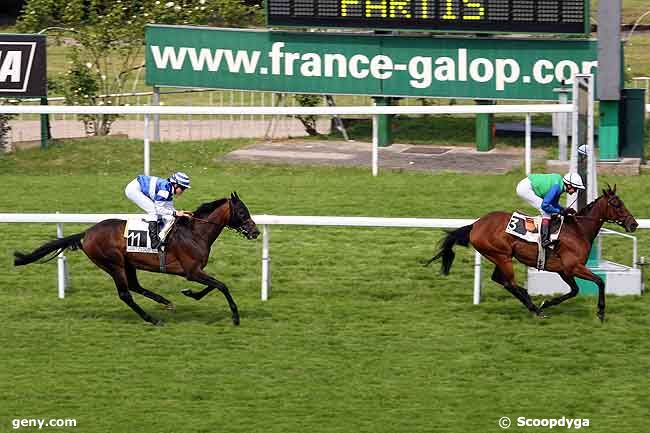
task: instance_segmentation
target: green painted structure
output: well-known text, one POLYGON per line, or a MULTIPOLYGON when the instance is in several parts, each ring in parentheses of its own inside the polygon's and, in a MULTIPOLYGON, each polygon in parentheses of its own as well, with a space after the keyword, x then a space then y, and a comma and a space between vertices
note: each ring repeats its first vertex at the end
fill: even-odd
POLYGON ((146 27, 146 83, 153 86, 178 86, 301 93, 366 95, 371 96, 459 98, 476 99, 557 100, 552 89, 577 72, 594 72, 597 55, 597 41, 584 39, 550 40, 515 38, 412 37, 408 36, 277 32, 151 25, 146 27))

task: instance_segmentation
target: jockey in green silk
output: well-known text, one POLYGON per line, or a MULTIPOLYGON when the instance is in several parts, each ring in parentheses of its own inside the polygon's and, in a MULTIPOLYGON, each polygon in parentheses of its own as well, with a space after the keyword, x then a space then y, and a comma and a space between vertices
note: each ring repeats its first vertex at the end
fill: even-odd
POLYGON ((532 206, 539 210, 542 216, 542 222, 540 230, 541 240, 541 246, 545 248, 550 245, 550 220, 552 215, 560 213, 563 214, 570 212, 559 204, 559 200, 563 192, 573 194, 579 190, 585 189, 582 179, 578 173, 567 173, 564 177, 559 174, 531 174, 517 184, 517 194, 532 206))

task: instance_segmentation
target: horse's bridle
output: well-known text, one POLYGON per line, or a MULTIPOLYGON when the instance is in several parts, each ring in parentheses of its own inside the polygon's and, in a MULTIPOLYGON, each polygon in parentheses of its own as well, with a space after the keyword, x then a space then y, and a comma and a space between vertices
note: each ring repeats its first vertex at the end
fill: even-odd
MULTIPOLYGON (((229 198, 228 202, 229 204, 229 217, 228 222, 225 226, 225 228, 233 230, 246 237, 250 236, 249 235, 249 231, 244 227, 245 220, 239 227, 234 227, 230 226, 232 220, 234 216, 234 206, 232 206, 232 202, 229 198)), ((215 225, 219 225, 221 224, 207 220, 192 216, 190 218, 196 221, 209 224, 215 225)))
MULTIPOLYGON (((579 215, 574 215, 574 217, 579 218, 594 220, 605 221, 610 223, 614 223, 622 227, 625 227, 625 220, 629 217, 625 217, 624 221, 620 221, 616 219, 604 218, 597 218, 579 215)), ((607 201, 608 206, 610 206, 615 209, 619 209, 621 206, 619 201, 619 204, 614 204, 613 201, 613 197, 611 197, 607 199, 607 201)))
MULTIPOLYGON (((249 237, 249 233, 248 230, 244 227, 244 223, 247 221, 242 221, 242 225, 241 223, 238 227, 233 227, 229 225, 226 225, 226 227, 237 232, 247 238, 249 237)), ((230 212, 228 224, 230 224, 233 218, 234 214, 234 206, 232 206, 232 202, 233 201, 229 200, 229 204, 230 212)))
MULTIPOLYGON (((630 215, 629 215, 625 217, 623 221, 609 219, 605 219, 606 221, 617 224, 618 225, 625 228, 625 222, 632 216, 630 215)), ((614 196, 608 199, 608 205, 615 209, 617 209, 621 208, 621 205, 620 198, 618 204, 614 204, 613 201, 614 196)))

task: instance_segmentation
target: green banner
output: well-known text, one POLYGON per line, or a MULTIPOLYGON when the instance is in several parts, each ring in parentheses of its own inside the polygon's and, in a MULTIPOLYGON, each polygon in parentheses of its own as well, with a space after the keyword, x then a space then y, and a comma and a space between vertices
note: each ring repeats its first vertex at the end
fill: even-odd
POLYGON ((542 100, 557 100, 557 95, 552 91, 576 73, 596 73, 597 42, 593 40, 435 37, 410 37, 386 35, 354 35, 350 34, 278 32, 166 26, 148 26, 146 30, 146 80, 148 85, 272 91, 277 92, 386 96, 542 100))

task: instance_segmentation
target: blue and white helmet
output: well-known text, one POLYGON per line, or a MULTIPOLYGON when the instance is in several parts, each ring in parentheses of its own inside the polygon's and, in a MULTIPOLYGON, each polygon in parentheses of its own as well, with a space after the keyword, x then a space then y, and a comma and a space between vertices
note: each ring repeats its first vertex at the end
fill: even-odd
POLYGON ((182 187, 186 189, 190 189, 190 179, 188 175, 182 172, 176 172, 169 178, 169 182, 177 184, 182 187))

